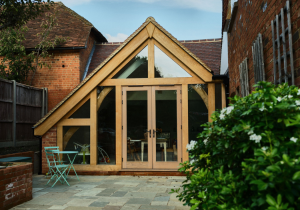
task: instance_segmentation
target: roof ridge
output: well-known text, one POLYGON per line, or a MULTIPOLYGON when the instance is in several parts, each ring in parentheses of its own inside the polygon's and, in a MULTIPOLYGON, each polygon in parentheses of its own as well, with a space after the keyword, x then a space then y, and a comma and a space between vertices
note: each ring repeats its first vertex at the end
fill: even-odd
POLYGON ((60 6, 65 8, 62 8, 67 11, 76 18, 80 20, 83 23, 89 26, 95 27, 93 25, 93 24, 77 13, 63 4, 61 1, 56 2, 54 3, 60 6))

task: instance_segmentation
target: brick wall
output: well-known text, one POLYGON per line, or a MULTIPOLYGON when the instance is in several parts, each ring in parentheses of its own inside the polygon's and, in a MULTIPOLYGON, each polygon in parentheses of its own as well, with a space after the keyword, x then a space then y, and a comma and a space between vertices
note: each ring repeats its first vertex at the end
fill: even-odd
POLYGON ((15 206, 30 200, 32 199, 32 163, 26 163, 22 165, 12 166, 5 169, 0 169, 0 210, 4 210, 9 209, 15 206))
MULTIPOLYGON (((229 65, 230 87, 230 96, 235 95, 237 88, 240 90, 239 71, 239 64, 248 56, 248 62, 249 72, 248 76, 250 89, 254 90, 252 87, 254 84, 254 72, 253 65, 252 46, 253 42, 257 37, 259 32, 262 34, 263 42, 263 49, 265 69, 266 80, 272 82, 274 81, 273 74, 273 52, 272 35, 271 20, 274 20, 276 16, 285 5, 287 0, 252 0, 250 1, 238 1, 238 11, 234 21, 233 27, 231 31, 228 35, 228 55, 229 65)), ((300 23, 300 1, 294 0, 290 0, 291 13, 294 59, 295 85, 300 86, 300 53, 299 49, 300 45, 299 35, 300 23)), ((284 27, 288 27, 286 23, 284 27)))
POLYGON ((87 44, 87 48, 85 49, 80 50, 80 81, 81 81, 87 64, 88 60, 89 57, 92 49, 94 45, 95 39, 95 37, 93 33, 92 32, 89 36, 88 42, 87 44))
MULTIPOLYGON (((35 75, 32 86, 40 88, 47 87, 48 89, 48 110, 50 110, 54 107, 67 95, 80 83, 80 54, 79 50, 62 50, 60 51, 52 51, 49 53, 53 53, 54 57, 46 60, 46 63, 51 65, 50 69, 47 67, 43 67, 42 69, 38 69, 35 75)), ((31 81, 32 75, 31 73, 28 78, 31 81)))
POLYGON ((45 153, 44 147, 55 146, 57 146, 57 131, 56 126, 54 126, 43 135, 42 140, 42 173, 44 174, 48 172, 48 166, 45 153))
MULTIPOLYGON (((23 152, 10 154, 4 155, 0 155, 0 158, 15 157, 31 157, 33 166, 34 164, 34 160, 35 162, 34 157, 34 153, 33 151, 29 151, 27 152, 23 152)), ((32 167, 32 173, 34 173, 34 167, 32 167)))

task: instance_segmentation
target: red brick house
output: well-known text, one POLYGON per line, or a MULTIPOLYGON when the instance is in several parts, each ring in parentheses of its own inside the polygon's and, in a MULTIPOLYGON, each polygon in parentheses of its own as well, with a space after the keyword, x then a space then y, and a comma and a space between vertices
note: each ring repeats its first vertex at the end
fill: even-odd
POLYGON ((228 32, 228 59, 229 65, 228 70, 230 81, 230 87, 229 92, 230 96, 239 95, 244 96, 250 93, 254 90, 253 85, 259 81, 263 80, 278 84, 285 82, 300 87, 300 55, 299 51, 300 47, 299 31, 300 25, 300 2, 296 0, 275 0, 239 1, 235 2, 231 10, 231 0, 223 0, 223 15, 222 30, 228 32))
MULTIPOLYGON (((87 68, 96 43, 101 42, 107 42, 106 38, 88 21, 67 7, 63 3, 59 2, 54 4, 54 8, 50 12, 56 11, 58 12, 57 19, 58 26, 53 29, 48 38, 53 38, 56 36, 69 37, 66 43, 56 47, 48 53, 53 53, 53 58, 46 61, 46 63, 50 63, 51 68, 45 67, 38 69, 34 77, 34 80, 31 86, 40 87, 48 87, 48 110, 51 110, 58 103, 82 81, 85 76, 87 68)), ((45 16, 43 15, 33 20, 32 20, 27 23, 28 31, 25 35, 26 41, 24 44, 27 50, 29 51, 34 48, 39 42, 38 38, 36 34, 41 32, 41 23, 45 16)), ((31 73, 27 79, 31 82, 32 75, 31 73)))

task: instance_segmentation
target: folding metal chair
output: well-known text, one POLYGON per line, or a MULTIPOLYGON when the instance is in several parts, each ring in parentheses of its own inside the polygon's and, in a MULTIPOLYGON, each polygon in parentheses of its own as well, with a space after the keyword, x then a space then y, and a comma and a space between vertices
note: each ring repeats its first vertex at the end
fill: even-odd
POLYGON ((54 154, 53 153, 54 150, 45 150, 46 154, 46 158, 48 163, 48 165, 50 165, 49 170, 50 168, 50 174, 52 175, 50 179, 49 180, 46 185, 48 185, 51 180, 56 179, 56 180, 52 186, 53 187, 59 180, 63 185, 63 183, 67 183, 70 186, 66 179, 66 172, 69 167, 69 165, 63 164, 59 161, 58 157, 54 154), (50 160, 49 161, 50 157, 52 160, 52 165, 51 165, 49 164, 50 160), (61 180, 62 179, 64 180, 61 180))
MULTIPOLYGON (((46 154, 47 162, 49 169, 47 174, 46 175, 46 176, 49 175, 53 176, 52 175, 51 167, 55 166, 54 165, 54 161, 51 159, 53 158, 47 157, 47 152, 46 154)), ((44 147, 45 151, 47 150, 51 150, 52 151, 59 150, 59 147, 57 146, 52 146, 50 147, 44 147)), ((62 164, 63 162, 67 162, 65 161, 60 161, 60 160, 57 156, 57 154, 55 154, 56 160, 59 160, 59 163, 62 164)))

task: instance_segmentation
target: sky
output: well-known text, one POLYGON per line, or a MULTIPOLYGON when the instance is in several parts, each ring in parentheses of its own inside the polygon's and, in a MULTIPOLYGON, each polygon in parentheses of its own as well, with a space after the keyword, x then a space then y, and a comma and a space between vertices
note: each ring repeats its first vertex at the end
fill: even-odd
POLYGON ((92 23, 110 42, 122 42, 137 29, 150 16, 154 17, 156 21, 176 38, 179 40, 193 40, 202 39, 221 38, 222 6, 222 0, 62 0, 60 1, 92 23))

